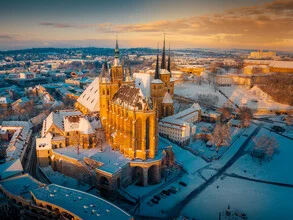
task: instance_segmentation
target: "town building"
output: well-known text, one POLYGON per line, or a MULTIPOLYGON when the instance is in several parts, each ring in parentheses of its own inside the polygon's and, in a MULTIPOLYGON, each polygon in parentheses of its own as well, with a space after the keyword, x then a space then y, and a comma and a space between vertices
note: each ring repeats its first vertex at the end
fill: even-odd
POLYGON ((191 74, 195 74, 199 76, 203 73, 201 72, 203 72, 207 69, 202 65, 179 65, 178 67, 180 71, 184 72, 185 73, 191 74))
POLYGON ((276 52, 272 51, 268 51, 266 52, 262 50, 258 50, 260 51, 255 51, 250 53, 250 57, 249 55, 248 58, 255 59, 269 59, 267 58, 276 59, 277 57, 276 52))
POLYGON ((159 134, 162 136, 167 138, 181 146, 188 145, 195 134, 196 130, 196 126, 193 124, 199 121, 201 117, 201 110, 200 106, 196 103, 189 108, 182 111, 177 114, 166 117, 160 120, 159 125, 159 134))
POLYGON ((28 159, 28 153, 30 149, 29 148, 31 141, 32 129, 31 131, 32 126, 29 122, 17 121, 4 121, 0 127, 0 136, 1 146, 0 144, 1 151, 0 172, 0 179, 3 179, 22 173, 24 169, 23 169, 28 159))
POLYGON ((24 174, 18 176, 12 177, 8 179, 0 181, 0 193, 4 194, 4 199, 0 198, 0 206, 4 209, 2 213, 4 214, 8 212, 8 204, 6 199, 9 199, 18 212, 25 214, 25 216, 33 218, 52 219, 71 219, 75 220, 86 219, 96 219, 96 218, 104 220, 109 219, 120 219, 131 220, 133 217, 115 205, 99 197, 81 191, 68 188, 54 184, 47 185, 36 180, 28 174, 24 174))

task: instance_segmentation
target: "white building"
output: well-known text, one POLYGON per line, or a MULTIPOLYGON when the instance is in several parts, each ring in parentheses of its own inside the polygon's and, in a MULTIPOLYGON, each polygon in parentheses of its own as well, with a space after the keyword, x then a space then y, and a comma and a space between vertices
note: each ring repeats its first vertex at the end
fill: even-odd
POLYGON ((201 110, 200 105, 196 103, 191 106, 191 107, 180 112, 178 114, 166 117, 160 120, 159 125, 159 134, 162 136, 166 137, 179 145, 185 145, 189 144, 190 140, 190 138, 194 135, 196 131, 196 126, 192 123, 194 123, 200 120, 201 114, 201 110))
POLYGON ((23 167, 27 159, 27 155, 30 149, 31 144, 32 127, 31 123, 27 122, 19 121, 4 121, 0 127, 0 141, 9 141, 8 145, 5 152, 5 159, 4 163, 0 164, 0 179, 8 178, 9 177, 23 173, 23 167))

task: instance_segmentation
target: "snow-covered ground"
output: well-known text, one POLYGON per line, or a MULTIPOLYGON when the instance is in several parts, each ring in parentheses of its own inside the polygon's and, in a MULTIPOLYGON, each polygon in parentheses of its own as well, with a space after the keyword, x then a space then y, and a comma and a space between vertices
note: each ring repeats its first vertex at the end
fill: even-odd
MULTIPOLYGON (((270 161, 265 161, 260 165, 258 160, 251 157, 249 153, 244 155, 235 162, 227 171, 227 173, 233 173, 238 175, 255 179, 282 183, 293 184, 293 174, 292 176, 293 164, 292 158, 293 152, 293 141, 278 134, 273 132, 271 132, 266 129, 261 129, 257 136, 260 137, 264 135, 275 138, 278 144, 279 153, 275 154, 270 161)), ((252 148, 254 144, 253 140, 248 146, 247 151, 252 148)))
POLYGON ((210 166, 211 168, 215 169, 219 169, 225 165, 238 151, 241 146, 247 141, 247 138, 249 138, 257 128, 257 126, 253 124, 251 124, 250 127, 247 128, 237 140, 237 141, 234 142, 220 159, 213 162, 210 166))
POLYGON ((190 174, 194 173, 198 170, 202 168, 207 165, 207 162, 206 162, 201 158, 194 155, 188 151, 183 149, 175 144, 163 138, 161 138, 162 141, 170 144, 171 146, 172 144, 173 153, 174 151, 176 163, 180 165, 190 174))
MULTIPOLYGON (((239 105, 245 105, 254 110, 259 109, 283 109, 290 108, 290 106, 278 103, 273 101, 270 96, 265 93, 260 89, 256 86, 250 89, 245 87, 239 86, 233 86, 231 87, 218 87, 221 91, 225 93, 233 102, 239 105)), ((220 99, 216 106, 221 107, 228 100, 219 92, 214 90, 213 86, 205 83, 198 85, 194 83, 185 83, 183 84, 177 84, 175 87, 175 94, 190 98, 197 100, 198 94, 209 94, 217 96, 220 99)))
POLYGON ((196 219, 218 219, 219 215, 219 212, 225 211, 229 204, 232 210, 237 210, 246 214, 250 220, 275 219, 292 220, 293 216, 292 207, 293 189, 289 188, 243 180, 236 178, 227 177, 225 178, 220 178, 185 206, 181 214, 183 216, 192 217, 196 219))
POLYGON ((209 164, 199 157, 198 157, 167 140, 163 138, 160 138, 160 144, 172 145, 175 156, 176 162, 182 166, 187 172, 182 176, 175 179, 176 180, 169 184, 160 183, 162 184, 147 187, 143 187, 146 189, 141 189, 141 187, 136 187, 130 186, 126 188, 133 194, 131 195, 144 195, 151 191, 154 193, 148 197, 142 202, 140 211, 139 215, 150 216, 164 216, 172 210, 174 206, 175 206, 187 196, 195 189, 205 182, 203 178, 199 175, 198 175, 197 171, 203 168, 209 164), (151 206, 147 203, 152 199, 154 195, 159 194, 163 190, 169 190, 172 186, 180 190, 180 191, 175 194, 172 194, 161 199, 158 204, 151 206), (179 184, 180 180, 184 182, 188 185, 185 187, 179 184))
MULTIPOLYGON (((192 148, 194 150, 200 154, 201 156, 205 156, 207 158, 220 158, 229 148, 229 146, 224 146, 220 148, 218 154, 216 151, 214 147, 207 147, 205 142, 201 140, 195 140, 195 141, 191 143, 188 147, 192 148)), ((242 128, 231 127, 231 143, 229 144, 233 145, 233 144, 241 135, 244 131, 246 129, 242 128)))

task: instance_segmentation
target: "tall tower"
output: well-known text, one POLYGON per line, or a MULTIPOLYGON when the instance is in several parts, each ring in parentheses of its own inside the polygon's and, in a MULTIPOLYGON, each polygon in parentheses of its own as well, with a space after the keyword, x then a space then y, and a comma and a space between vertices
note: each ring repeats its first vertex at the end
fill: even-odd
POLYGON ((170 49, 170 45, 169 43, 169 48, 168 61, 167 69, 170 73, 171 75, 171 60, 170 49))
POLYGON ((169 48, 168 61, 168 65, 167 69, 170 74, 170 78, 169 83, 168 91, 173 99, 174 97, 174 79, 172 78, 171 67, 171 57, 170 46, 169 44, 169 48))
POLYGON ((112 65, 110 72, 111 70, 111 79, 112 87, 113 87, 111 91, 111 98, 114 94, 122 84, 122 82, 124 78, 123 67, 120 63, 120 53, 119 51, 118 40, 116 36, 116 44, 114 54, 114 58, 113 67, 112 65))
POLYGON ((119 56, 120 54, 119 49, 117 35, 116 38, 116 43, 114 55, 114 66, 116 67, 120 65, 120 61, 119 56))
POLYGON ((167 70, 166 65, 166 60, 165 43, 165 32, 164 34, 164 39, 163 46, 162 59, 160 75, 160 78, 164 85, 164 89, 163 94, 167 93, 165 92, 170 92, 171 88, 170 87, 170 83, 171 75, 170 71, 167 70))
POLYGON ((159 70, 160 72, 159 65, 159 57, 157 53, 157 55, 156 66, 154 79, 151 83, 151 99, 153 104, 153 108, 156 112, 157 116, 157 118, 161 118, 162 114, 162 109, 163 91, 163 83, 160 78, 160 75, 159 70))
POLYGON ((108 65, 106 59, 105 61, 102 68, 102 72, 99 84, 100 106, 100 114, 101 122, 104 128, 107 129, 107 124, 108 114, 110 95, 110 91, 111 87, 108 76, 108 65))
POLYGON ((163 47, 162 58, 161 65, 161 69, 166 69, 166 64, 165 49, 165 32, 164 34, 164 38, 163 47))

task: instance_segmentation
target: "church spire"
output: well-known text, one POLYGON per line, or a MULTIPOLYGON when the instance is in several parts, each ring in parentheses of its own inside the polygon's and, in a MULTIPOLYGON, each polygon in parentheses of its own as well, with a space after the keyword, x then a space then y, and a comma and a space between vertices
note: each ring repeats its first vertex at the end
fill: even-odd
POLYGON ((167 69, 171 74, 171 61, 170 48, 170 43, 169 45, 169 49, 168 60, 168 64, 167 69))
POLYGON ((117 34, 116 36, 116 43, 114 55, 114 66, 119 66, 120 64, 119 55, 120 55, 118 43, 117 34))
POLYGON ((119 58, 119 49, 117 36, 116 34, 116 40, 115 53, 115 58, 119 58))
POLYGON ((106 58, 102 67, 102 77, 107 77, 108 73, 108 68, 107 61, 106 58))
POLYGON ((159 50, 157 53, 156 66, 155 73, 155 77, 153 78, 157 79, 160 79, 159 72, 159 55, 158 54, 159 50))
POLYGON ((164 32, 164 36, 163 49, 162 56, 161 69, 166 69, 166 65, 165 50, 165 34, 164 32))

